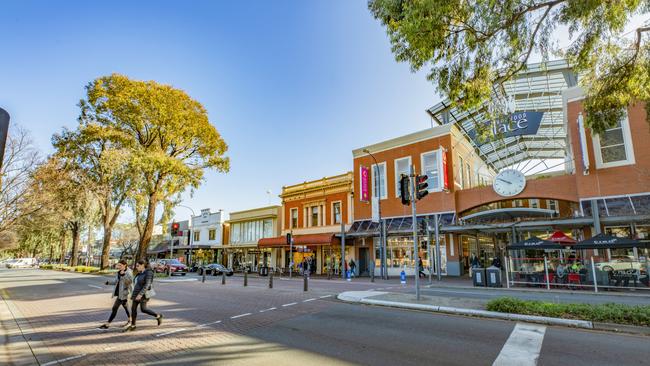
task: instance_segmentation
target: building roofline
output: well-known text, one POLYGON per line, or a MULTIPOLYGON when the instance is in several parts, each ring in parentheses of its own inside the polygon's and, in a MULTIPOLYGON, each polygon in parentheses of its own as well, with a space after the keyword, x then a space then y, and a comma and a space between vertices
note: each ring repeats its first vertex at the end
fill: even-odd
POLYGON ((371 153, 375 153, 392 149, 396 147, 408 145, 415 143, 450 134, 453 124, 444 124, 446 125, 437 126, 405 135, 379 142, 352 150, 353 158, 356 158, 369 155, 363 151, 368 149, 371 153))

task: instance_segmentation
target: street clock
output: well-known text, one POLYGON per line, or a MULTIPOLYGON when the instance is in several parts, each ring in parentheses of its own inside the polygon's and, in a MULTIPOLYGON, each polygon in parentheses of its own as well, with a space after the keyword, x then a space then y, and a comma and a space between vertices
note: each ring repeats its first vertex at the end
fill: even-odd
POLYGON ((524 175, 521 171, 514 169, 507 169, 498 173, 494 180, 493 187, 494 191, 501 196, 507 197, 511 197, 517 195, 523 191, 526 185, 526 179, 524 175))

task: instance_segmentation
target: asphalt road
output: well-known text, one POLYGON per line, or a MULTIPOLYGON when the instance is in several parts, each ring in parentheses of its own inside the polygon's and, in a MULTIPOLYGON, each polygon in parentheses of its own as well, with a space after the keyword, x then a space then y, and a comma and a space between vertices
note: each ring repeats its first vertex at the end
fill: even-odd
MULTIPOLYGON (((157 328, 154 319, 139 315, 137 332, 123 333, 116 327, 103 332, 95 329, 108 315, 111 303, 110 288, 102 286, 103 277, 37 270, 4 270, 0 271, 0 289, 17 311, 15 315, 28 319, 23 333, 32 343, 41 342, 45 347, 33 347, 40 364, 89 365, 155 364, 160 365, 294 365, 329 364, 400 365, 646 365, 650 364, 650 339, 645 337, 473 318, 341 303, 333 297, 341 291, 371 288, 377 284, 350 283, 321 280, 311 282, 309 292, 302 292, 302 282, 277 280, 273 289, 268 289, 266 279, 251 278, 248 287, 243 287, 242 278, 232 277, 224 287, 214 279, 204 283, 176 278, 171 282, 156 281, 157 297, 151 301, 151 308, 166 315, 163 325, 157 328)), ((125 316, 121 311, 115 323, 122 323, 125 316)))

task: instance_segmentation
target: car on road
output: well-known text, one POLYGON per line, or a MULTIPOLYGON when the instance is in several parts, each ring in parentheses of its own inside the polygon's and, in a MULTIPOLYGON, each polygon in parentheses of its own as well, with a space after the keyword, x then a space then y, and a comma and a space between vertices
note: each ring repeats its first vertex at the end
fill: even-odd
POLYGON ((640 261, 635 260, 634 256, 620 256, 618 257, 613 257, 610 261, 595 263, 595 267, 600 270, 605 271, 617 271, 634 270, 642 272, 647 271, 640 261))
POLYGON ((7 268, 31 268, 36 266, 38 262, 37 262, 36 258, 20 258, 13 261, 7 262, 6 264, 7 268))
POLYGON ((205 269, 206 275, 211 274, 214 276, 218 276, 223 274, 224 273, 228 276, 232 276, 234 272, 233 271, 232 269, 226 267, 221 264, 217 263, 212 263, 202 267, 198 267, 197 273, 198 275, 202 275, 203 273, 203 269, 205 269))
POLYGON ((154 268, 155 272, 160 273, 165 273, 170 272, 172 276, 177 274, 184 276, 188 273, 188 267, 176 259, 163 259, 158 261, 154 268))

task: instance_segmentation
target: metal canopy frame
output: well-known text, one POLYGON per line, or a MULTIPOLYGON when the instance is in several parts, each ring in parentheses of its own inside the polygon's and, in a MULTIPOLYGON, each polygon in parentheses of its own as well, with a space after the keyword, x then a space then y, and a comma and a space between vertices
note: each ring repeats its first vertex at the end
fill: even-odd
MULTIPOLYGON (((511 99, 514 104, 514 112, 533 111, 544 112, 537 134, 533 136, 520 136, 508 137, 478 146, 471 138, 467 137, 487 166, 497 172, 503 168, 514 167, 526 173, 533 173, 538 164, 528 165, 532 161, 540 161, 548 170, 554 167, 546 164, 546 160, 566 159, 567 143, 567 134, 564 122, 562 92, 566 89, 576 86, 577 77, 564 59, 545 63, 529 64, 526 70, 521 72, 512 79, 505 82, 502 87, 495 88, 494 101, 511 99)), ((461 129, 465 136, 473 135, 477 125, 488 123, 487 103, 479 108, 470 110, 462 110, 456 107, 451 107, 447 99, 426 110, 439 125, 454 123, 461 129)))

